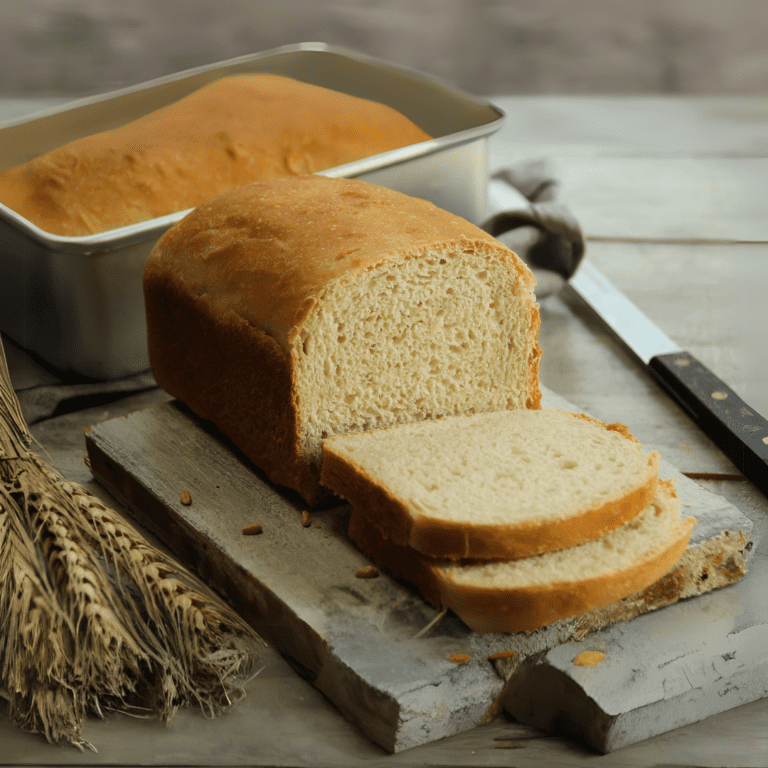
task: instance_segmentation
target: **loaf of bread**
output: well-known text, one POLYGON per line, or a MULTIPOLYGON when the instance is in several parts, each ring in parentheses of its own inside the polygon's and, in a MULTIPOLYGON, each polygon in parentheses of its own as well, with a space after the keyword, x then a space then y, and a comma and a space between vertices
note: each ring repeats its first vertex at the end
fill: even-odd
POLYGON ((368 432, 338 436, 324 441, 321 482, 353 505, 384 538, 437 558, 514 559, 565 548, 601 537, 640 514, 655 498, 660 455, 654 451, 647 454, 622 424, 607 425, 592 418, 555 409, 521 409, 443 419, 438 421, 408 424, 368 432))
POLYGON ((192 208, 220 193, 262 179, 313 173, 426 140, 431 137, 400 113, 384 105, 276 75, 244 74, 221 78, 182 99, 119 128, 81 138, 19 166, 0 171, 0 202, 50 234, 80 236, 101 232, 192 208))
POLYGON ((472 224, 425 201, 357 180, 304 176, 257 183, 229 192, 201 205, 165 233, 149 256, 144 276, 150 362, 158 384, 202 417, 215 423, 274 483, 297 490, 310 505, 319 501, 322 440, 330 436, 452 415, 540 407, 538 317, 532 272, 510 250, 472 224))
POLYGON ((695 519, 691 517, 681 519, 680 506, 671 481, 659 481, 656 499, 641 514, 618 529, 597 540, 554 552, 511 561, 457 562, 430 558, 407 546, 399 545, 381 535, 362 508, 353 508, 349 530, 350 538, 384 570, 415 585, 426 600, 438 607, 449 608, 473 630, 481 632, 509 632, 532 631, 553 622, 575 616, 630 596, 648 587, 670 571, 685 551, 695 519))

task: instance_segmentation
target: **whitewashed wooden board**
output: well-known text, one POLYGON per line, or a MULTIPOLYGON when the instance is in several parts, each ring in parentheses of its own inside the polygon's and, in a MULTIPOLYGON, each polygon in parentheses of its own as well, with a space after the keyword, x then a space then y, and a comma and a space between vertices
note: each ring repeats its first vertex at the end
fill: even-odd
MULTIPOLYGON (((176 402, 167 402, 93 426, 85 436, 93 475, 143 524, 220 591, 358 727, 387 751, 396 752, 466 730, 492 718, 502 705, 524 722, 526 714, 515 710, 515 701, 528 702, 535 691, 528 683, 539 669, 554 663, 556 651, 579 643, 599 643, 614 662, 629 637, 638 637, 639 647, 632 647, 634 662, 650 677, 660 664, 656 642, 649 642, 642 628, 660 617, 674 625, 678 652, 702 653, 715 659, 730 651, 717 637, 702 650, 697 625, 711 613, 711 600, 698 597, 622 623, 615 639, 610 626, 576 641, 587 629, 614 622, 629 609, 618 603, 599 613, 557 623, 530 634, 475 634, 449 612, 425 637, 414 638, 438 613, 408 587, 383 575, 370 581, 355 578, 356 568, 369 562, 346 537, 347 506, 313 512, 311 527, 301 526, 302 500, 271 485, 222 437, 176 402), (500 650, 516 650, 512 661, 490 662, 487 656, 500 650), (261 536, 244 536, 241 529, 256 522, 264 526, 261 536), (459 666, 447 658, 456 653, 470 654, 471 662, 459 666), (179 502, 182 490, 191 493, 191 506, 179 502)), ((730 504, 678 475, 679 494, 688 512, 698 517, 691 548, 725 530, 748 537, 753 524, 730 504)), ((603 719, 588 742, 600 751, 619 745, 611 733, 613 721, 603 719)), ((669 730, 669 719, 653 716, 654 701, 644 708, 647 725, 638 738, 669 730)), ((761 695, 744 687, 716 703, 718 712, 761 695)), ((676 702, 683 722, 700 720, 701 707, 690 707, 673 692, 662 703, 676 702)), ((710 594, 712 599, 722 595, 731 614, 740 611, 733 586, 710 594)), ((616 703, 622 715, 637 708, 630 688, 616 703)), ((583 695, 561 696, 563 706, 583 707, 583 695)), ((543 726, 561 729, 562 712, 543 726)), ((729 570, 724 562, 722 574, 713 569, 709 586, 729 570)), ((544 403, 562 405, 550 392, 544 403)), ((725 664, 724 678, 737 670, 725 664)), ((667 464, 663 473, 676 474, 667 464)), ((707 589, 706 581, 692 586, 707 589)))

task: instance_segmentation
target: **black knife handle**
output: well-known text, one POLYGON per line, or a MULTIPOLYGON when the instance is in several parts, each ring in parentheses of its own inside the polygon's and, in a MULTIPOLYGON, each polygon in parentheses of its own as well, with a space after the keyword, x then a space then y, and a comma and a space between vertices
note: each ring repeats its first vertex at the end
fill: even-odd
POLYGON ((768 497, 768 421, 745 403, 740 397, 691 354, 685 351, 658 355, 649 361, 649 368, 658 381, 684 408, 700 427, 721 449, 747 478, 768 497))

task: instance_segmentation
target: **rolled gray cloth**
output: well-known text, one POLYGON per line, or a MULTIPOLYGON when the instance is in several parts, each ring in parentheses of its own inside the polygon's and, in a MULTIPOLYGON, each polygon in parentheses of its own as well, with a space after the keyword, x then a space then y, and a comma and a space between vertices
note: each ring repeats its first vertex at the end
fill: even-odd
POLYGON ((556 198, 559 185, 552 171, 551 164, 544 160, 536 160, 509 167, 496 172, 491 177, 489 188, 489 217, 482 226, 487 231, 515 251, 531 268, 538 281, 537 294, 540 298, 557 291, 575 272, 584 256, 585 242, 580 226, 567 207, 558 202, 556 198), (530 234, 522 234, 519 230, 527 230, 530 234))

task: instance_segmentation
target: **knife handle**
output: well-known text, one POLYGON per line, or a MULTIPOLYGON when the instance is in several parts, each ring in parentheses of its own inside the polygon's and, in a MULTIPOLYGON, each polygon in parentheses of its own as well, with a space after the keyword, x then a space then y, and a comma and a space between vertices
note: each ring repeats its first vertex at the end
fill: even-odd
POLYGON ((768 421, 745 403, 739 396, 690 353, 683 351, 657 355, 649 361, 649 368, 658 381, 683 407, 747 478, 768 497, 768 421))

